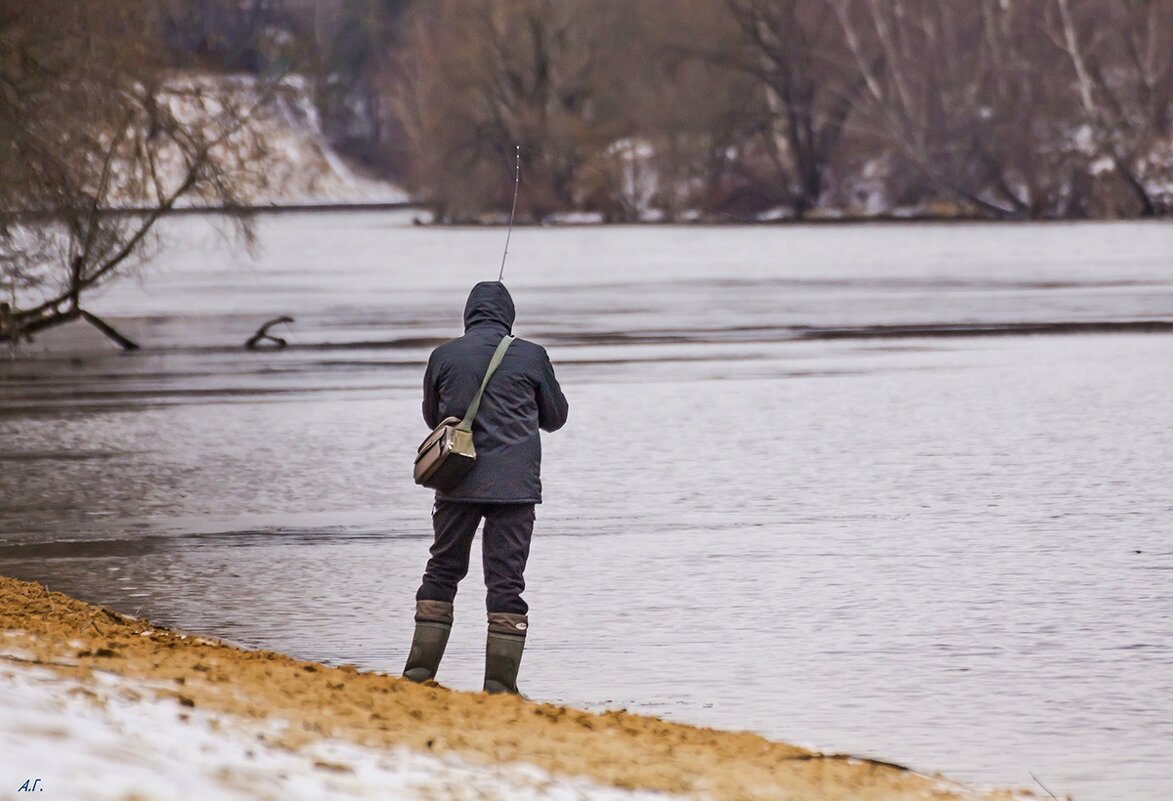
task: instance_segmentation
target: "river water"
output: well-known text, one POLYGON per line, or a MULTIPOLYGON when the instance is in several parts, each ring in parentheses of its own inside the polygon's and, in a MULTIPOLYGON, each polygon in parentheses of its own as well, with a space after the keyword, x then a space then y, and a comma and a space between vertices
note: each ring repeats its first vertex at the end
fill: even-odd
MULTIPOLYGON (((545 439, 545 489, 528 574, 532 625, 521 685, 534 698, 592 708, 621 708, 903 762, 979 784, 1031 786, 1031 771, 1053 791, 1082 801, 1167 800, 1173 784, 1173 225, 1125 224, 523 228, 514 232, 506 278, 518 305, 517 333, 547 345, 572 407, 568 427, 545 439)), ((409 212, 262 216, 255 260, 230 251, 206 218, 186 217, 167 224, 172 246, 139 276, 103 290, 89 305, 145 346, 126 355, 80 330, 47 333, 24 357, 0 361, 0 571, 168 624, 316 659, 395 673, 406 655, 414 593, 430 541, 428 493, 410 482, 411 456, 425 429, 419 413, 421 367, 434 341, 459 334, 462 300, 473 282, 496 276, 503 230, 414 227, 409 212), (264 320, 284 313, 297 321, 273 330, 291 344, 281 352, 245 352, 240 345, 264 320)), ((454 688, 479 688, 483 656, 483 591, 475 564, 457 600, 458 619, 440 679, 454 688)))

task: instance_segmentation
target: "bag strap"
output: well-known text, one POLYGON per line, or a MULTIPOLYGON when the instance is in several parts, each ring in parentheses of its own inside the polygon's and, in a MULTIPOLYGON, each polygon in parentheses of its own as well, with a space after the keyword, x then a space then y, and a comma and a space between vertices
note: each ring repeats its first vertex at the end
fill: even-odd
POLYGON ((506 351, 515 339, 513 335, 506 335, 498 345, 490 362, 485 376, 462 421, 458 424, 457 428, 464 431, 471 431, 474 420, 478 412, 480 403, 484 392, 490 379, 500 364, 506 351))

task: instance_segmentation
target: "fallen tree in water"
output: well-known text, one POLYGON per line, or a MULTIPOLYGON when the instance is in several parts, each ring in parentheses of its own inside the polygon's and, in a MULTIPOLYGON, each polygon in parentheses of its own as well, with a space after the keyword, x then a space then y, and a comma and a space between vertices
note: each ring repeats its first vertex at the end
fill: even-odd
POLYGON ((31 342, 34 334, 45 328, 79 319, 86 321, 125 350, 138 350, 139 346, 94 314, 75 306, 63 310, 57 307, 51 307, 43 314, 34 317, 25 312, 19 318, 13 314, 8 302, 0 303, 0 341, 8 341, 15 346, 23 340, 31 342))
POLYGON ((81 307, 83 295, 111 278, 140 266, 157 250, 156 224, 182 201, 197 201, 231 210, 226 218, 247 241, 251 230, 244 212, 246 187, 263 179, 252 166, 264 151, 252 118, 267 93, 226 91, 224 83, 177 75, 160 62, 149 24, 149 4, 142 0, 101 0, 83 5, 60 0, 19 0, 0 19, 0 52, 12 57, 0 58, 0 137, 7 145, 0 150, 0 294, 9 305, 0 321, 0 342, 17 343, 44 329, 82 318, 127 349, 134 344, 81 307))

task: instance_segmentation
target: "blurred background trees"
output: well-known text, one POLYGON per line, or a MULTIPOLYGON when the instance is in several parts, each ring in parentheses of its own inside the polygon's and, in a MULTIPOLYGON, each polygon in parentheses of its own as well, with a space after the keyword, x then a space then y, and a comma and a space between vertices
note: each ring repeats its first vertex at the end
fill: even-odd
POLYGON ((451 219, 468 219, 507 208, 512 143, 522 143, 527 173, 522 207, 534 220, 569 211, 591 211, 611 220, 888 214, 1036 219, 1167 214, 1173 207, 1173 3, 1148 0, 640 0, 621 4, 601 0, 491 0, 485 3, 419 2, 411 4, 384 62, 393 101, 385 110, 405 135, 396 158, 411 189, 451 219))
POLYGON ((526 190, 523 207, 535 218, 580 207, 586 200, 581 172, 623 133, 624 76, 616 67, 616 56, 625 46, 625 32, 632 15, 630 5, 619 0, 522 0, 518 2, 469 4, 460 0, 440 0, 416 6, 408 15, 400 59, 394 64, 393 110, 405 132, 408 178, 414 190, 435 202, 442 217, 462 219, 487 208, 508 208, 512 194, 515 145, 520 145, 526 172, 526 190))
MULTIPOLYGON (((1162 0, 488 0, 167 0, 106 4, 91 4, 149 33, 150 51, 99 25, 94 60, 155 59, 160 69, 271 78, 293 72, 303 76, 331 145, 380 176, 399 182, 448 221, 481 220, 508 212, 515 144, 522 146, 523 182, 519 212, 533 221, 584 212, 605 220, 814 218, 832 216, 961 216, 1024 219, 1163 215, 1173 210, 1173 3, 1162 0)), ((45 31, 54 31, 57 4, 3 0, 4 9, 33 8, 45 31)))

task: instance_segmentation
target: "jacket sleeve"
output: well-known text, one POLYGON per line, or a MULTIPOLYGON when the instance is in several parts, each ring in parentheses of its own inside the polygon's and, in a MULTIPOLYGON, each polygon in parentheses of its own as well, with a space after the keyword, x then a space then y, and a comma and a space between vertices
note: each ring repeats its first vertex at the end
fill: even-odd
POLYGON ((423 381, 423 399, 422 408, 424 420, 429 428, 433 429, 440 423, 439 392, 437 387, 438 371, 437 361, 435 351, 429 358, 423 381))
POLYGON ((566 424, 568 413, 568 403, 555 376, 554 369, 546 352, 542 348, 542 358, 541 375, 538 388, 539 427, 543 430, 550 432, 558 430, 566 424))

